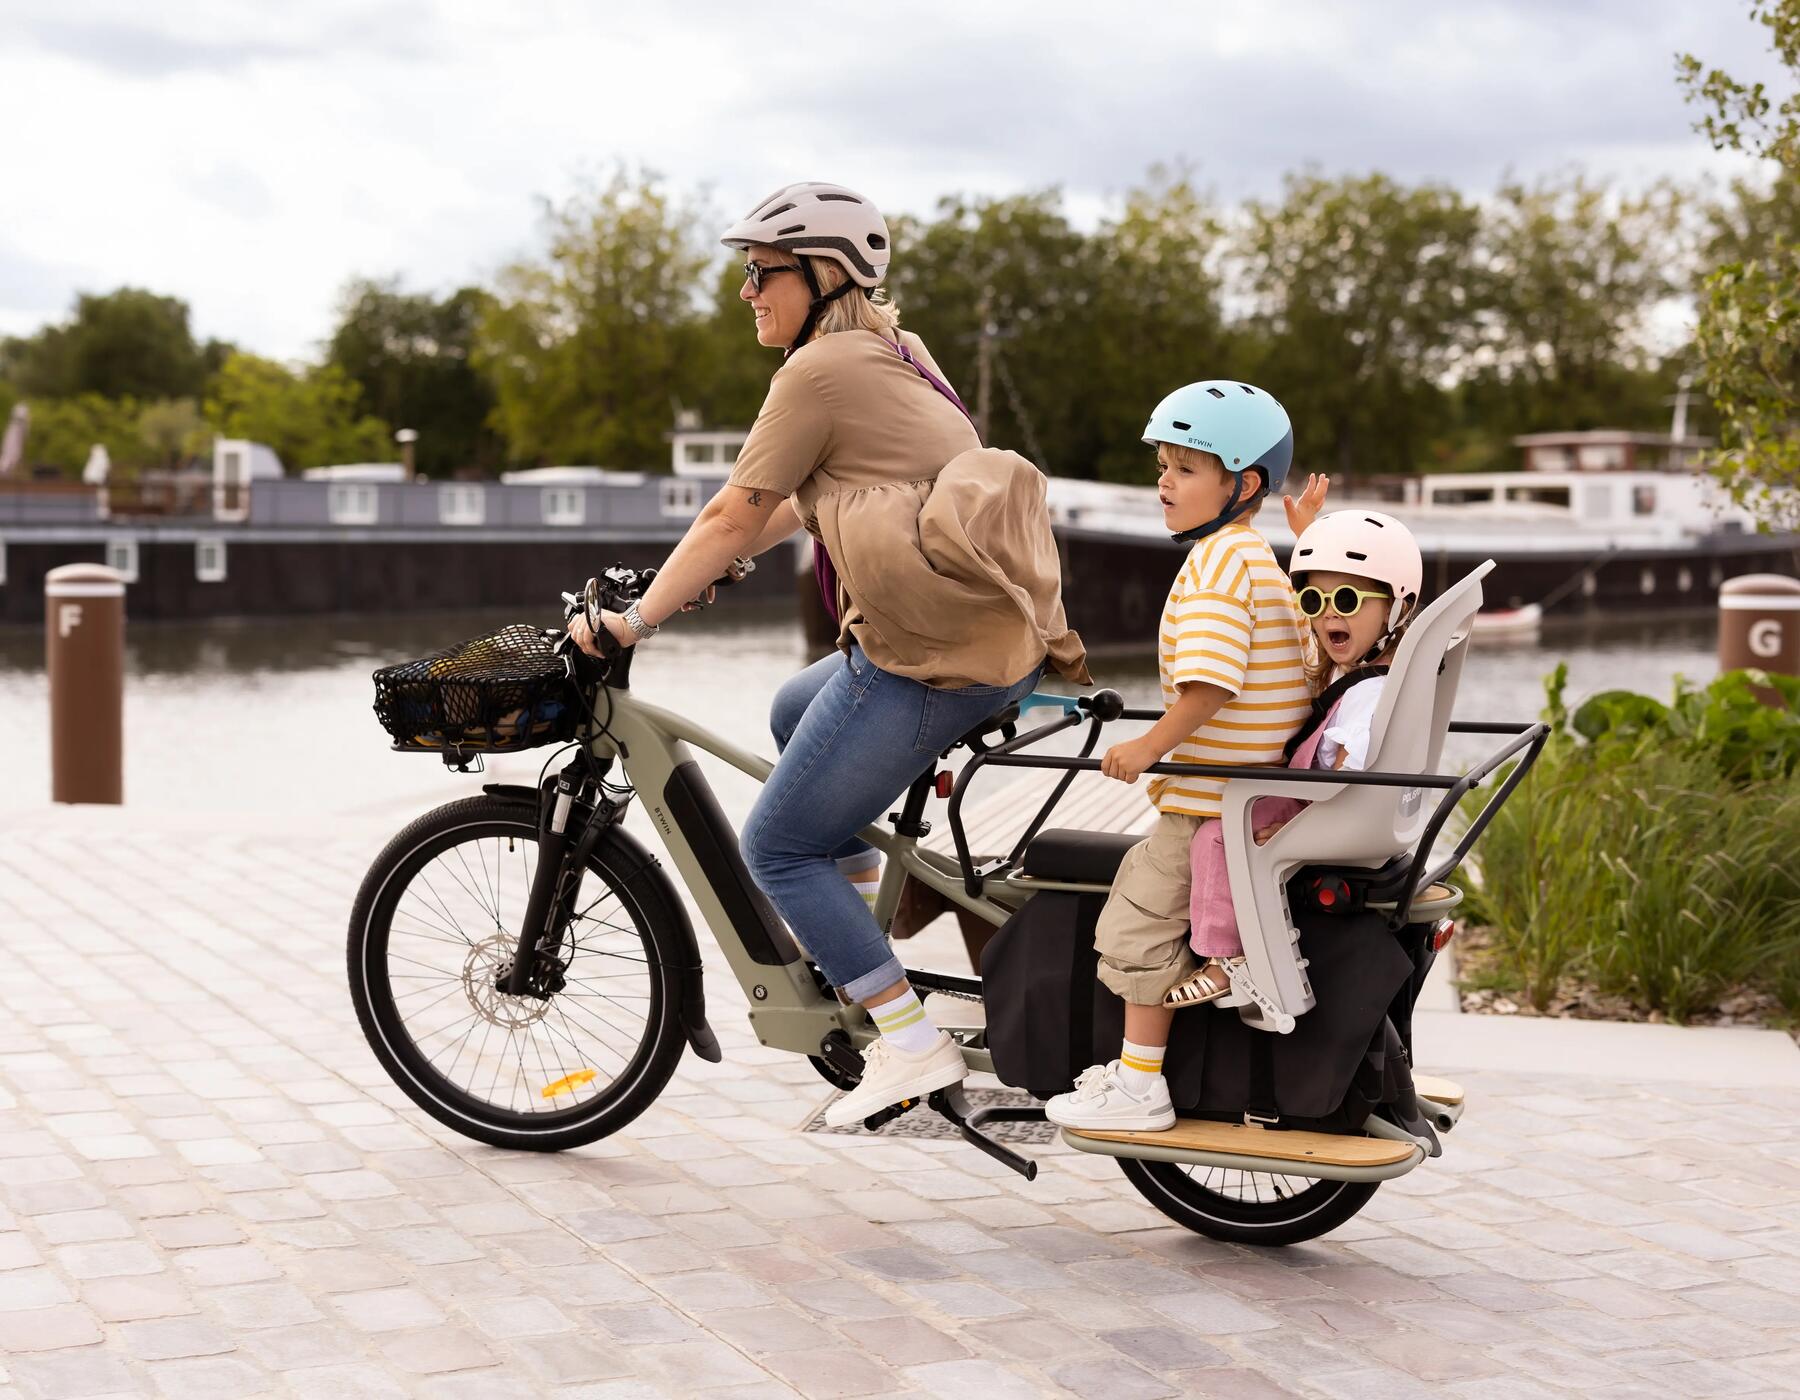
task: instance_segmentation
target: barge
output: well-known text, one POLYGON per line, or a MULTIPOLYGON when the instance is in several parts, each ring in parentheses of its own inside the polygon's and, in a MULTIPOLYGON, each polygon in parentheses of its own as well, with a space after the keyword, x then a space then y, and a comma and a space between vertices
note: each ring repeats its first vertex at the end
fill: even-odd
MULTIPOLYGON (((727 477, 746 434, 687 426, 672 433, 669 472, 629 472, 582 466, 547 467, 487 481, 415 481, 401 464, 359 464, 285 475, 267 449, 242 441, 218 440, 209 472, 151 478, 125 486, 0 481, 0 622, 41 625, 43 575, 55 565, 105 562, 125 575, 134 620, 426 611, 490 605, 539 604, 612 562, 640 568, 660 561, 727 477)), ((1334 494, 1332 508, 1361 504, 1396 514, 1415 532, 1425 558, 1427 602, 1486 558, 1498 561, 1487 591, 1497 609, 1546 618, 1712 609, 1722 581, 1747 573, 1800 574, 1800 537, 1764 534, 1690 463, 1696 441, 1600 431, 1524 437, 1525 471, 1386 479, 1367 494, 1334 494)), ((1069 620, 1093 645, 1151 636, 1182 551, 1163 530, 1153 488, 1052 477, 1048 491, 1069 620)), ((788 567, 764 567, 721 602, 789 600, 811 564, 802 539, 788 567)), ((1293 543, 1276 502, 1257 521, 1283 560, 1293 543)))

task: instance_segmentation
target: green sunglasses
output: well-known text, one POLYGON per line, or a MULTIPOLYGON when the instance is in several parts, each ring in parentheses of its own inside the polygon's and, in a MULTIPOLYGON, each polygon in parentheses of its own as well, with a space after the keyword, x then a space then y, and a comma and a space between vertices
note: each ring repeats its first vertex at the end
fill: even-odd
POLYGON ((1306 618, 1315 618, 1323 613, 1328 602, 1336 614, 1345 619, 1356 615, 1365 599, 1392 601, 1387 593, 1359 590, 1348 585, 1339 586, 1328 593, 1311 585, 1298 589, 1297 598, 1300 611, 1306 618))

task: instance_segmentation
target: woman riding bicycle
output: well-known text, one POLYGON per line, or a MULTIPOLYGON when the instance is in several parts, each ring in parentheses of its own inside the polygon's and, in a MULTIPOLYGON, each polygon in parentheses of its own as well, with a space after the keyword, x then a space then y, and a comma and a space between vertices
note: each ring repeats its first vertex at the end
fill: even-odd
MULTIPOLYGON (((1041 473, 1014 453, 983 450, 967 414, 917 336, 898 331, 898 311, 879 289, 889 261, 888 227, 872 203, 842 186, 806 182, 777 189, 721 238, 747 255, 741 299, 752 307, 758 343, 784 349, 784 359, 727 483, 702 510, 637 605, 601 620, 620 646, 635 645, 725 573, 737 557, 757 555, 805 528, 826 546, 837 571, 838 650, 783 685, 771 721, 781 756, 750 815, 741 842, 751 873, 831 983, 867 1009, 883 1035, 869 1049, 863 1081, 826 1115, 838 1127, 966 1076, 961 1050, 927 1016, 853 878, 872 875, 874 852, 856 836, 960 737, 1032 690, 1047 664, 1074 683, 1089 684, 1082 645, 1065 621, 1041 473)), ((598 655, 584 619, 569 624, 577 645, 598 655)))

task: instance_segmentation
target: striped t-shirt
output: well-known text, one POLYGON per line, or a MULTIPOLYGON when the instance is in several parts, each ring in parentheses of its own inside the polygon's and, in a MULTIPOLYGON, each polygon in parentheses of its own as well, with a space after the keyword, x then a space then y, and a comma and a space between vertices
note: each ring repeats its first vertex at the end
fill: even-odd
MULTIPOLYGON (((1158 651, 1159 673, 1165 707, 1177 702, 1180 685, 1201 682, 1229 691, 1233 697, 1215 716, 1167 755, 1167 761, 1218 764, 1282 764, 1284 745, 1311 713, 1305 663, 1313 639, 1298 609, 1292 586, 1265 539, 1247 525, 1234 524, 1194 544, 1170 591, 1161 622, 1158 651)), ((1208 817, 1219 816, 1223 779, 1159 776, 1149 785, 1149 797, 1161 811, 1208 817)))

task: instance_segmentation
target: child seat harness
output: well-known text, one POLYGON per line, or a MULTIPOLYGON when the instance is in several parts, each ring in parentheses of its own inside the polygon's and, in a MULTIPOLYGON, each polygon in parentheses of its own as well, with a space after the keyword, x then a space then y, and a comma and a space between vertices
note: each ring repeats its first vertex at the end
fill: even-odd
POLYGON ((1291 761, 1300 748, 1327 722, 1333 709, 1348 691, 1361 682, 1385 676, 1389 670, 1387 665, 1358 666, 1330 684, 1312 703, 1311 713, 1298 731, 1284 745, 1284 757, 1291 761))

